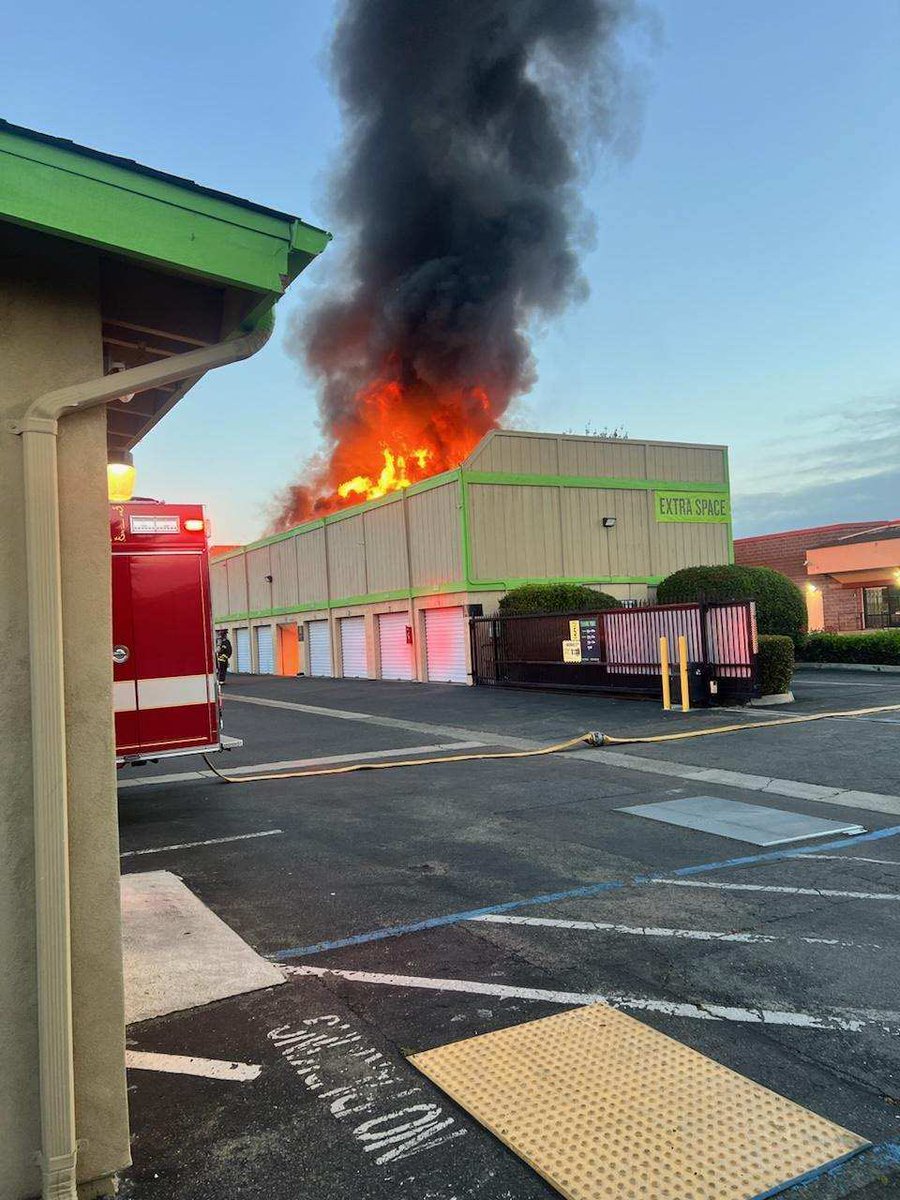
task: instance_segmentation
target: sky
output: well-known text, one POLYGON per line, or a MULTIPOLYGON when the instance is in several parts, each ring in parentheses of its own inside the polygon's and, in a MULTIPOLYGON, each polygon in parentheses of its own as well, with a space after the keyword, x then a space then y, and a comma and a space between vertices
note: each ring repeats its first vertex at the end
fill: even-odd
MULTIPOLYGON (((623 426, 630 437, 728 444, 737 536, 841 521, 900 518, 900 154, 900 3, 896 0, 758 0, 750 5, 707 0, 661 0, 645 6, 625 45, 635 93, 627 155, 600 154, 582 196, 597 225, 582 262, 590 293, 585 301, 531 333, 539 380, 512 418, 520 428, 557 431, 623 426)), ((334 0, 271 1, 250 10, 229 0, 189 5, 159 0, 152 9, 97 0, 88 6, 38 0, 5 25, 0 50, 0 114, 8 120, 108 151, 292 213, 334 232, 335 240, 278 305, 276 337, 256 359, 214 372, 196 386, 135 451, 140 494, 207 504, 216 543, 246 541, 264 532, 271 498, 320 446, 315 389, 290 351, 293 325, 313 299, 331 286, 339 269, 341 232, 331 217, 328 178, 341 150, 341 116, 328 77, 327 49, 339 6, 334 0)))

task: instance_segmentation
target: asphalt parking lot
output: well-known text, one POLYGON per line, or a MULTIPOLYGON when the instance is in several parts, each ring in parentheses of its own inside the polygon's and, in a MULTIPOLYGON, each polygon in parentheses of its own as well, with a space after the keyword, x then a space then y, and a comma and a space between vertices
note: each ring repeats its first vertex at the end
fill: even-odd
POLYGON ((131 1025, 130 1049, 252 1064, 262 1069, 244 1082, 145 1070, 129 1072, 134 1162, 122 1194, 148 1200, 405 1196, 417 1200, 527 1200, 556 1193, 405 1061, 412 1053, 601 999, 883 1147, 875 1171, 852 1164, 801 1193, 813 1197, 900 1197, 900 1156, 894 1147, 900 1114, 900 711, 785 725, 796 715, 900 704, 900 675, 811 672, 798 676, 792 708, 664 715, 654 704, 586 696, 378 682, 231 677, 227 690, 227 727, 245 746, 219 758, 230 773, 255 764, 308 763, 312 766, 536 747, 591 729, 641 736, 772 719, 776 726, 684 741, 577 751, 552 757, 459 763, 230 786, 208 776, 194 759, 174 759, 121 775, 120 814, 123 872, 169 871, 259 954, 284 968, 286 983, 131 1025), (867 834, 816 842, 802 856, 636 817, 616 809, 703 794, 861 825, 867 834), (301 1070, 290 1041, 316 1029, 329 1032, 301 1070))

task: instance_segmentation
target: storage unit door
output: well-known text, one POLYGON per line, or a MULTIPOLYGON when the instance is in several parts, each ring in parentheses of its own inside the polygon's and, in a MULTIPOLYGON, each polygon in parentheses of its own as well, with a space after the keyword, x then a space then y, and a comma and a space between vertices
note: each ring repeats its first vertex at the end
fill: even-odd
POLYGON ((251 669, 250 631, 246 628, 239 628, 235 631, 236 637, 236 670, 240 673, 249 673, 251 669))
POLYGON ((307 622, 307 629, 309 656, 309 667, 311 676, 322 677, 331 677, 333 673, 332 665, 331 646, 329 623, 327 619, 307 622))
POLYGON ((378 631, 381 665, 381 678, 392 680, 413 680, 415 676, 413 658, 413 647, 411 643, 409 617, 406 612, 382 614, 378 618, 378 631))
POLYGON ((427 673, 429 681, 442 681, 467 684, 466 645, 466 623, 463 607, 447 608, 425 610, 425 622, 427 673))
POLYGON ((258 672, 262 674, 274 674, 275 670, 273 626, 258 626, 255 631, 257 650, 258 672))
POLYGON ((342 675, 347 678, 367 678, 365 634, 365 618, 360 616, 343 618, 339 622, 341 641, 342 675))

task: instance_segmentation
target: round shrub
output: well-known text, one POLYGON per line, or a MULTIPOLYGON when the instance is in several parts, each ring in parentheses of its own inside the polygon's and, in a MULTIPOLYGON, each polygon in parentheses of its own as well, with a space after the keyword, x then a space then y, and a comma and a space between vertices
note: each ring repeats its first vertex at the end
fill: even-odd
POLYGON ((620 602, 614 597, 586 586, 572 583, 531 583, 512 589, 499 601, 498 609, 501 615, 518 615, 537 613, 596 612, 621 607, 620 602))
POLYGON ((807 616, 805 600, 799 588, 783 574, 769 568, 733 564, 729 565, 689 567, 675 572, 659 583, 657 590, 657 602, 663 604, 691 602, 701 600, 721 600, 752 599, 756 601, 757 625, 760 634, 789 636, 798 646, 806 630, 807 616))
POLYGON ((775 695, 789 692, 795 664, 794 643, 790 637, 777 635, 761 635, 758 640, 758 660, 762 695, 775 695))

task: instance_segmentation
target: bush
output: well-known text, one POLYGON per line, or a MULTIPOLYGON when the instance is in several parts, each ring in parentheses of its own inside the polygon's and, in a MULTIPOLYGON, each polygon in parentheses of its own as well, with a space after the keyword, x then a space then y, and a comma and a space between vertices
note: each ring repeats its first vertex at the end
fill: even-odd
POLYGON ((703 599, 716 600, 752 599, 756 601, 757 627, 760 634, 789 636, 797 646, 806 630, 807 615, 805 599, 799 588, 783 574, 767 567, 731 565, 690 567, 674 572, 657 586, 657 601, 662 604, 691 602, 703 599))
POLYGON ((620 602, 614 597, 583 585, 568 583, 534 583, 520 586, 509 591, 499 602, 498 608, 501 615, 517 615, 536 613, 596 612, 621 607, 620 602))
POLYGON ((813 633, 806 636, 798 650, 798 658, 803 661, 887 665, 900 665, 900 629, 853 634, 813 633))
POLYGON ((790 637, 778 635, 761 635, 759 639, 758 656, 761 690, 763 695, 781 694, 789 691, 794 670, 795 662, 794 643, 790 637))

